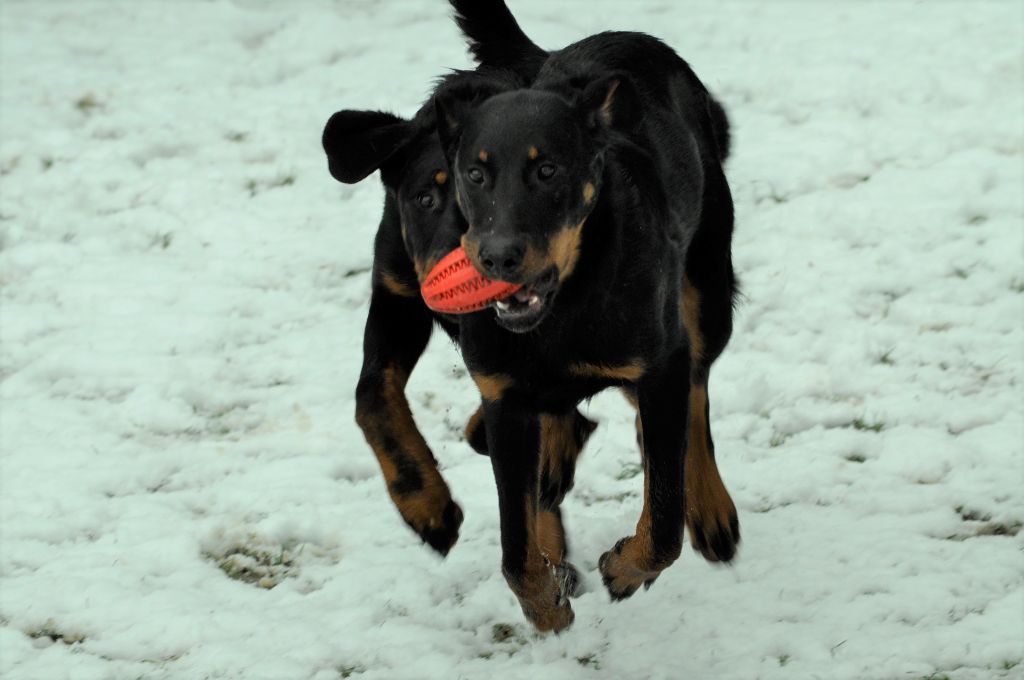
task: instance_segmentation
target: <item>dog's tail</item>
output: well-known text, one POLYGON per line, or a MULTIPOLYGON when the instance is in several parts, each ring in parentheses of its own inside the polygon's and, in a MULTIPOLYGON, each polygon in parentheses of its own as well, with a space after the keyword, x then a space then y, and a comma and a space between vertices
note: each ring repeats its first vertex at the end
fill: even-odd
POLYGON ((529 39, 521 29, 503 0, 448 0, 455 11, 454 18, 467 40, 470 51, 478 63, 483 66, 510 69, 532 79, 546 60, 548 53, 529 39))
POLYGON ((708 106, 708 111, 710 118, 713 137, 719 152, 720 161, 724 162, 728 158, 731 148, 731 136, 729 120, 724 108, 709 92, 707 96, 708 106))

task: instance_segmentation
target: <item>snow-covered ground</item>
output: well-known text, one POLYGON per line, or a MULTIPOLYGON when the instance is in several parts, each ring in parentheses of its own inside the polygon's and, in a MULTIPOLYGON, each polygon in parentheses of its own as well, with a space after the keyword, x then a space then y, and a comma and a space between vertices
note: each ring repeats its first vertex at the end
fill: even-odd
POLYGON ((428 678, 687 678, 958 679, 1024 677, 1024 132, 1024 10, 1018 2, 590 2, 509 0, 526 31, 544 46, 557 47, 605 28, 644 30, 664 38, 683 55, 730 110, 736 143, 728 169, 739 211, 735 256, 746 294, 731 345, 712 373, 712 421, 723 475, 740 509, 744 540, 736 566, 716 569, 689 550, 649 591, 613 605, 601 586, 595 559, 634 526, 641 488, 629 408, 618 394, 601 395, 584 409, 602 425, 588 445, 566 511, 574 555, 590 590, 574 602, 576 623, 560 637, 533 634, 500 575, 497 506, 489 464, 459 439, 476 394, 453 347, 436 337, 410 383, 410 402, 466 516, 460 541, 445 562, 420 545, 390 504, 373 457, 352 420, 372 244, 383 196, 375 178, 349 188, 332 181, 318 143, 322 125, 339 108, 383 108, 410 115, 428 91, 433 75, 469 63, 443 0, 298 2, 4 2, 0 7, 0 512, 0 676, 14 680, 75 678, 417 679, 428 678))

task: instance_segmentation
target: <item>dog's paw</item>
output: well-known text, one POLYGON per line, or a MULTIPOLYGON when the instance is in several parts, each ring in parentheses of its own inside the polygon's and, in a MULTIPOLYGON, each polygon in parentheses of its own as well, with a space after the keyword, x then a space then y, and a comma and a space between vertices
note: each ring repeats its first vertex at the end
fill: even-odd
POLYGON ((643 569, 636 564, 630 550, 637 537, 628 537, 619 540, 613 548, 602 555, 599 560, 599 567, 604 585, 613 601, 623 600, 633 595, 640 586, 650 587, 660 572, 643 569))
POLYGON ((571 590, 579 586, 578 572, 570 566, 560 565, 530 572, 519 578, 512 578, 506 572, 506 579, 517 598, 524 614, 539 632, 559 632, 569 627, 574 620, 574 613, 568 601, 571 590))
POLYGON ((728 563, 735 557, 740 539, 739 523, 736 509, 727 491, 722 487, 713 493, 691 494, 688 499, 687 523, 692 547, 709 561, 728 563))
POLYGON ((575 614, 567 601, 549 606, 545 605, 538 607, 532 603, 520 602, 525 616, 539 632, 553 632, 558 633, 566 629, 574 622, 575 614))
POLYGON ((443 557, 447 555, 458 539, 460 527, 464 518, 462 511, 458 504, 449 498, 444 505, 438 505, 434 510, 421 506, 415 507, 408 505, 406 507, 398 506, 406 522, 419 536, 423 542, 439 553, 443 557))

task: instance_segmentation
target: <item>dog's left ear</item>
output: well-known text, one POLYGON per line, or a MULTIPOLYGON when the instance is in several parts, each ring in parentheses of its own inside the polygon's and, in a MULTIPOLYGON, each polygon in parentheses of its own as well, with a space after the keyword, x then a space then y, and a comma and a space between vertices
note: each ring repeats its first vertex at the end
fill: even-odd
POLYGON ((638 126, 642 117, 642 111, 637 91, 628 76, 616 73, 602 77, 590 82, 584 89, 580 99, 580 104, 589 126, 594 129, 617 129, 623 131, 631 131, 638 126))

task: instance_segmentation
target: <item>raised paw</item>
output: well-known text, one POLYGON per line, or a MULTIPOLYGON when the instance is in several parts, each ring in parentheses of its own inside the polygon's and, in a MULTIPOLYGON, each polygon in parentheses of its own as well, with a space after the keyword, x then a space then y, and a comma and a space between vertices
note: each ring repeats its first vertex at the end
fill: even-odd
POLYGON ((692 547, 709 561, 728 563, 735 557, 740 539, 739 523, 736 509, 724 486, 714 493, 704 493, 690 494, 687 512, 687 525, 692 547))
POLYGON ((406 522, 419 536, 421 540, 441 555, 446 556, 457 540, 459 535, 459 529, 463 521, 463 514, 459 505, 449 498, 443 506, 437 504, 433 510, 428 504, 408 501, 399 505, 399 509, 406 522))
POLYGON ((613 548, 603 554, 599 560, 599 569, 602 575, 603 582, 611 597, 615 601, 623 600, 631 596, 641 586, 649 588, 661 571, 652 571, 640 568, 636 563, 635 556, 637 539, 633 537, 627 537, 619 540, 613 548))

